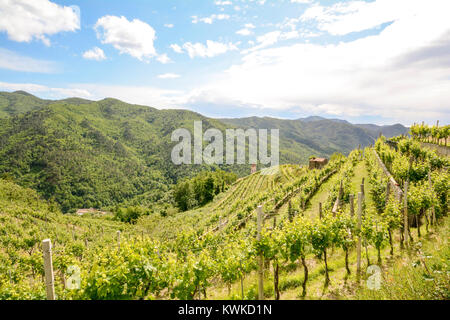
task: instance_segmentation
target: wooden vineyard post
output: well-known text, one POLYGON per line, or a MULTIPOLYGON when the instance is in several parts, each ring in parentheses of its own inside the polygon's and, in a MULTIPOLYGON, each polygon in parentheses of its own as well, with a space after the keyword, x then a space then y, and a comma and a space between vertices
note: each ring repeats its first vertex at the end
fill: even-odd
POLYGON ((340 185, 338 197, 338 204, 337 208, 338 210, 341 209, 341 205, 343 194, 343 182, 341 179, 340 184, 340 185))
MULTIPOLYGON (((436 224, 435 208, 434 201, 432 201, 432 214, 431 218, 432 222, 432 225, 435 226, 436 224)), ((428 176, 429 188, 432 193, 433 188, 431 176, 431 166, 430 169, 428 173, 428 176)))
POLYGON ((354 195, 352 194, 350 194, 349 197, 350 212, 350 216, 353 217, 354 215, 354 195))
POLYGON ((273 219, 273 230, 275 230, 276 226, 276 216, 274 216, 273 219))
POLYGON ((75 242, 75 226, 72 226, 72 237, 75 242))
MULTIPOLYGON (((361 234, 358 235, 357 248, 357 278, 359 282, 359 280, 361 272, 361 234)), ((358 218, 357 227, 359 234, 361 231, 361 227, 362 207, 363 195, 360 191, 358 194, 358 218)))
POLYGON ((121 232, 119 231, 117 231, 117 236, 118 248, 120 251, 120 240, 121 232))
POLYGON ((364 200, 365 194, 365 189, 364 191, 365 187, 364 189, 365 183, 365 179, 363 176, 361 186, 361 192, 364 200))
POLYGON ((322 219, 322 204, 323 203, 319 202, 319 218, 322 219))
POLYGON ((85 239, 85 247, 88 248, 88 239, 85 239))
MULTIPOLYGON (((240 278, 241 294, 241 299, 244 300, 244 290, 243 277, 241 274, 240 278)), ((243 272, 242 263, 242 261, 240 261, 240 264, 241 272, 243 272)))
MULTIPOLYGON (((397 186, 398 187, 394 189, 396 200, 399 205, 402 203, 403 199, 403 191, 397 186)), ((404 233, 401 226, 401 228, 399 228, 400 249, 403 250, 404 248, 404 233)))
POLYGON ((288 216, 289 222, 292 222, 293 220, 292 205, 290 200, 288 203, 288 216))
MULTIPOLYGON (((264 292, 263 285, 264 285, 263 281, 264 263, 262 254, 261 253, 258 257, 258 299, 260 300, 264 300, 264 292)), ((257 241, 261 241, 261 237, 262 221, 263 217, 262 206, 258 206, 257 209, 257 241)))
POLYGON ((389 200, 390 192, 390 181, 387 182, 386 191, 385 206, 387 206, 389 200))
POLYGON ((408 181, 405 181, 404 190, 404 214, 403 212, 404 224, 403 228, 404 230, 404 239, 405 247, 408 247, 408 223, 408 200, 407 202, 408 194, 408 181))
POLYGON ((43 245, 43 250, 44 264, 45 278, 46 290, 47 300, 55 300, 54 279, 52 260, 51 244, 51 240, 50 239, 46 239, 42 241, 43 245))

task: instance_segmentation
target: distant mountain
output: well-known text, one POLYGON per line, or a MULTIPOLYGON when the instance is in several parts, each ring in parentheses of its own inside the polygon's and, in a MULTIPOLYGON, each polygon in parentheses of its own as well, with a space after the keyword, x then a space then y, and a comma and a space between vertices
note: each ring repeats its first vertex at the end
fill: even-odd
POLYGON ((308 117, 297 119, 304 122, 311 122, 325 120, 327 119, 319 116, 310 116, 308 117))
POLYGON ((307 120, 302 119, 292 120, 284 120, 266 117, 262 118, 256 117, 232 119, 218 119, 228 125, 243 128, 268 129, 280 129, 280 150, 283 163, 306 163, 310 155, 329 157, 332 154, 336 152, 347 153, 359 146, 363 147, 373 143, 373 138, 364 130, 345 121, 339 121, 316 117, 316 119, 307 118, 307 120))
MULTIPOLYGON (((380 133, 386 137, 389 138, 400 135, 404 134, 408 134, 409 130, 410 129, 400 124, 389 125, 385 125, 381 126, 373 124, 354 124, 354 126, 364 129, 368 133, 372 139, 376 139, 380 133)), ((309 116, 309 117, 297 119, 300 121, 307 122, 313 122, 326 120, 344 123, 351 124, 348 121, 339 119, 329 119, 318 116, 309 116)))
POLYGON ((381 134, 386 137, 389 138, 400 135, 407 134, 409 133, 409 128, 406 127, 400 124, 379 126, 372 124, 355 124, 355 126, 359 127, 367 131, 371 137, 375 139, 381 134))
MULTIPOLYGON (((284 120, 266 117, 256 117, 237 119, 212 119, 187 110, 159 110, 151 107, 128 104, 112 98, 95 101, 73 98, 56 101, 40 99, 23 91, 12 92, 0 92, 0 177, 10 178, 20 185, 35 189, 46 198, 54 199, 65 212, 84 207, 106 207, 124 203, 129 205, 154 203, 159 200, 166 201, 170 196, 171 185, 183 178, 194 175, 202 170, 217 170, 216 165, 174 165, 171 160, 171 151, 175 143, 169 138, 175 129, 186 128, 192 132, 194 120, 203 120, 203 129, 216 128, 224 132, 228 128, 280 129, 280 163, 306 163, 311 155, 328 157, 335 152, 347 153, 359 146, 363 147, 373 143, 378 127, 351 124, 346 121, 316 117, 294 120, 284 120)), ((235 172, 240 176, 249 174, 250 165, 219 165, 222 169, 235 172)), ((380 127, 387 133, 403 132, 402 126, 380 127)))
POLYGON ((326 120, 343 123, 349 123, 347 120, 337 119, 336 118, 332 119, 322 117, 318 116, 310 116, 308 117, 297 119, 303 122, 312 122, 326 120))

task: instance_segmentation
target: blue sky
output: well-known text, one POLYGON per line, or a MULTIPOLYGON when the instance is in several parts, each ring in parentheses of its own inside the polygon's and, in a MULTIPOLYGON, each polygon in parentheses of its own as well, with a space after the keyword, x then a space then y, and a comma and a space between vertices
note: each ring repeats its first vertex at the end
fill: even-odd
POLYGON ((450 118, 450 22, 447 16, 450 6, 448 1, 390 0, 357 1, 279 0, 153 0, 83 0, 79 1, 45 0, 0 0, 0 91, 25 90, 43 98, 56 99, 75 96, 96 100, 111 96, 127 102, 163 108, 185 108, 215 117, 269 116, 284 118, 297 118, 312 115, 346 119, 352 122, 397 123, 409 124, 422 119, 431 123, 438 119, 447 123, 450 118))

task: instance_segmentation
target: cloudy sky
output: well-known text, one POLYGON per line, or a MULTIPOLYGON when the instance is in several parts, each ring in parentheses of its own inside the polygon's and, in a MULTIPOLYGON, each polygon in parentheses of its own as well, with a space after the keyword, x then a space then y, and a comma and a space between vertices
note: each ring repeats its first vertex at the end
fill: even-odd
POLYGON ((292 119, 312 115, 345 119, 352 122, 397 123, 408 125, 416 121, 450 123, 450 0, 385 0, 357 1, 305 0, 74 0, 0 0, 0 91, 25 90, 43 98, 56 99, 75 96, 95 100, 112 97, 128 102, 163 108, 185 108, 215 117, 271 116, 292 119))

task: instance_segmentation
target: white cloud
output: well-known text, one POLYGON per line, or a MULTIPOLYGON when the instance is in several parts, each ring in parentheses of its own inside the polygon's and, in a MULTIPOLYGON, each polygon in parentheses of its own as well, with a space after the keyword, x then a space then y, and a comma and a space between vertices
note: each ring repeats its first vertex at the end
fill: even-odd
POLYGON ((53 73, 57 72, 57 67, 55 63, 50 61, 36 59, 16 54, 15 52, 6 49, 0 48, 0 69, 4 69, 23 72, 49 73, 53 73))
POLYGON ((296 30, 297 28, 297 24, 299 23, 300 19, 301 18, 288 18, 286 17, 282 23, 277 24, 277 28, 278 27, 281 29, 285 29, 287 28, 292 30, 296 30))
POLYGON ((186 98, 184 91, 173 90, 169 90, 148 86, 130 86, 110 85, 88 84, 73 84, 72 87, 89 92, 91 99, 98 100, 106 97, 110 97, 122 100, 124 102, 149 106, 157 108, 182 108, 186 98))
POLYGON ((192 16, 192 23, 197 24, 198 22, 202 22, 207 24, 211 24, 215 21, 213 20, 227 20, 231 17, 227 14, 212 14, 212 15, 208 17, 200 18, 197 16, 192 16))
MULTIPOLYGON (((301 17, 301 21, 316 21, 320 30, 328 32, 333 35, 344 35, 353 32, 361 31, 373 28, 379 26, 384 23, 393 21, 409 17, 416 12, 419 7, 422 7, 422 4, 415 0, 411 1, 403 0, 378 0, 373 2, 357 1, 353 1, 338 3, 330 7, 325 7, 320 5, 316 5, 307 9, 301 17)), ((432 7, 434 0, 431 0, 429 6, 432 7)))
POLYGON ((248 23, 244 25, 244 28, 237 31, 236 34, 241 34, 239 35, 247 36, 253 34, 253 31, 250 29, 254 29, 255 27, 252 23, 248 23))
POLYGON ((243 50, 242 53, 245 54, 262 49, 275 44, 279 41, 284 40, 294 39, 300 37, 300 34, 295 30, 288 32, 275 31, 269 32, 256 38, 258 45, 255 46, 249 49, 243 50))
POLYGON ((291 3, 298 3, 305 4, 310 3, 313 1, 311 0, 290 0, 291 3))
POLYGON ((166 55, 168 54, 162 54, 157 57, 157 61, 158 61, 163 64, 166 64, 172 62, 172 60, 166 55))
POLYGON ((166 73, 164 74, 158 75, 158 78, 163 79, 173 79, 180 78, 181 76, 177 74, 171 73, 166 73))
POLYGON ((84 52, 82 56, 86 59, 99 61, 107 59, 106 58, 106 57, 103 50, 101 48, 95 47, 85 52, 84 52))
POLYGON ((253 34, 253 31, 250 30, 246 28, 244 28, 239 30, 235 33, 237 34, 245 36, 249 36, 249 35, 253 34))
POLYGON ((75 6, 70 7, 59 5, 47 0, 35 0, 31 1, 27 0, 0 0, 0 32, 3 31, 7 33, 10 40, 21 42, 29 42, 34 39, 41 40, 46 46, 50 45, 50 41, 46 36, 65 31, 74 32, 80 28, 79 8, 75 6))
POLYGON ((183 53, 183 51, 181 47, 179 45, 175 44, 171 44, 170 46, 173 50, 174 52, 179 53, 183 53))
POLYGON ((148 61, 148 59, 158 55, 154 47, 154 42, 156 38, 155 30, 148 24, 138 19, 130 21, 124 16, 119 17, 115 16, 104 16, 99 19, 94 27, 97 32, 97 37, 100 38, 103 44, 110 44, 122 54, 125 53, 142 61, 148 61))
MULTIPOLYGON (((418 0, 398 1, 377 1, 368 4, 375 5, 376 15, 369 24, 365 4, 357 11, 351 4, 343 3, 334 7, 344 12, 337 20, 333 17, 331 26, 322 28, 334 34, 342 34, 379 25, 380 21, 394 21, 378 34, 335 44, 308 44, 302 43, 270 49, 262 49, 268 45, 275 44, 282 36, 283 32, 277 31, 258 37, 257 49, 246 52, 241 64, 234 65, 222 74, 218 74, 215 81, 198 89, 197 100, 220 105, 224 99, 253 108, 287 110, 295 109, 306 113, 337 115, 344 117, 381 117, 408 124, 419 119, 427 120, 440 119, 447 123, 450 119, 449 107, 450 95, 450 21, 448 17, 450 2, 444 0, 422 1, 418 0), (387 9, 386 2, 391 4, 395 16, 387 9), (405 9, 396 11, 399 1, 405 9)), ((298 33, 284 33, 284 37, 297 37, 298 33)))
POLYGON ((256 38, 257 42, 261 44, 261 46, 268 46, 274 44, 279 40, 281 33, 280 31, 274 31, 265 34, 256 38))
POLYGON ((215 1, 215 3, 216 5, 221 6, 232 5, 232 2, 230 1, 224 0, 226 1, 222 1, 218 0, 220 1, 215 1))
POLYGON ((174 24, 165 24, 163 25, 167 28, 173 28, 174 26, 174 24))
POLYGON ((201 43, 194 43, 188 42, 182 45, 187 52, 190 58, 201 57, 203 58, 208 57, 213 57, 233 50, 237 50, 237 48, 234 44, 230 43, 224 43, 207 40, 205 45, 201 43))

